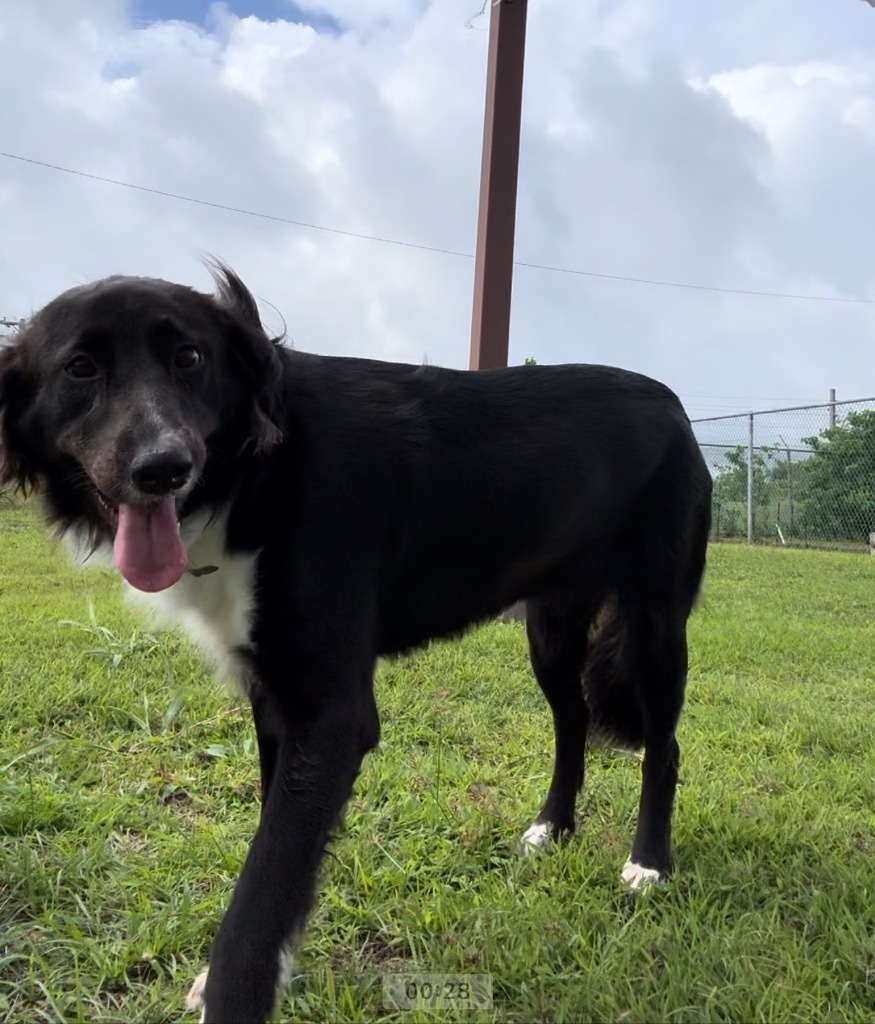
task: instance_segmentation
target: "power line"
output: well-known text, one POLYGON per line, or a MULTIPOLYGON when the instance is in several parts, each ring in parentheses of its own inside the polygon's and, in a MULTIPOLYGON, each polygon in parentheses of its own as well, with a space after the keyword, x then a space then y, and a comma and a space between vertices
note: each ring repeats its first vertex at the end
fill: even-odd
POLYGON ((610 274, 531 263, 520 261, 514 261, 514 265, 539 270, 611 280, 657 286, 745 296, 852 304, 875 305, 875 299, 860 297, 841 297, 798 293, 776 292, 705 285, 686 282, 679 282, 610 274))
MULTIPOLYGON (((0 151, 0 157, 95 181, 223 211, 332 234, 462 258, 474 259, 473 253, 342 229, 220 203, 92 173, 7 152, 0 151)), ((515 260, 514 266, 547 272, 652 286, 736 295, 844 304, 875 305, 875 299, 862 297, 846 297, 735 288, 607 273, 515 260)))
POLYGON ((712 399, 716 401, 739 401, 743 402, 758 401, 785 401, 789 402, 798 401, 803 401, 803 399, 795 399, 784 396, 750 396, 748 395, 740 396, 686 393, 688 398, 703 399, 712 399))
POLYGON ((0 156, 9 159, 96 181, 224 211, 344 236, 460 257, 473 258, 471 253, 351 231, 294 219, 282 216, 232 206, 95 174, 18 155, 0 151, 0 156))

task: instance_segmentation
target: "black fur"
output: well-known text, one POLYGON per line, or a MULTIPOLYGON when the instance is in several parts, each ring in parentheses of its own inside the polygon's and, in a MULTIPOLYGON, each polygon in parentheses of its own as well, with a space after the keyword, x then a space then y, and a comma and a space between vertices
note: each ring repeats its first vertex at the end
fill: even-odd
POLYGON ((554 712, 556 751, 553 779, 540 816, 556 836, 572 832, 587 738, 600 731, 645 750, 640 811, 631 860, 665 874, 671 869, 670 827, 679 756, 674 733, 683 702, 687 665, 686 624, 703 576, 712 483, 679 400, 666 387, 641 375, 601 366, 524 367, 478 373, 303 354, 266 337, 253 298, 237 277, 220 265, 215 297, 161 281, 115 277, 67 292, 42 309, 0 355, 0 480, 37 489, 59 530, 87 527, 96 544, 113 540, 113 503, 132 500, 130 465, 164 433, 191 453, 196 483, 177 499, 183 521, 202 509, 228 509, 226 546, 230 552, 256 552, 256 604, 247 656, 263 783, 262 819, 213 950, 206 992, 207 1021, 264 1021, 274 999, 278 951, 299 933, 311 906, 323 847, 341 815, 364 756, 378 742, 379 722, 371 684, 375 661, 468 628, 524 598, 532 669, 554 712), (83 351, 99 372, 94 380, 80 380, 71 362, 83 351), (195 346, 202 356, 196 368, 179 369, 174 352, 195 346))

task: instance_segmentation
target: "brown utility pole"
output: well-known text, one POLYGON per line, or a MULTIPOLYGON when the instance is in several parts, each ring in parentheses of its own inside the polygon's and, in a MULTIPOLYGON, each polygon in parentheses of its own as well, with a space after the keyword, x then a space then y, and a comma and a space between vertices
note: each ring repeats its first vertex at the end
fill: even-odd
POLYGON ((479 213, 478 217, 472 326, 469 369, 507 367, 512 287, 514 241, 527 6, 527 0, 487 0, 491 5, 479 213))

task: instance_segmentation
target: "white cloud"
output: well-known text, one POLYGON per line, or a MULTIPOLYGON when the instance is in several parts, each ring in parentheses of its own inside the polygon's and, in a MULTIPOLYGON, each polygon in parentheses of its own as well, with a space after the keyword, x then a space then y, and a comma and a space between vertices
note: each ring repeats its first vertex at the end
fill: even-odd
MULTIPOLYGON (((850 2, 824 20, 815 0, 800 0, 790 21, 778 0, 742 0, 730 10, 705 12, 679 0, 543 0, 530 6, 517 246, 519 260, 606 273, 740 288, 875 297, 875 203, 868 178, 875 145, 875 56, 856 48, 861 31, 875 31, 875 12, 850 2)), ((16 100, 3 108, 0 149, 96 174, 295 220, 454 250, 474 250, 487 34, 477 0, 314 0, 296 7, 336 19, 344 31, 329 35, 292 21, 264 21, 217 7, 205 27, 182 23, 130 24, 122 0, 34 0, 0 16, 0 91, 16 100)), ((0 315, 18 317, 75 282, 115 272, 152 274, 208 286, 197 258, 210 251, 232 262, 259 296, 271 328, 284 318, 297 344, 308 349, 467 365, 473 263, 467 259, 347 237, 171 200, 0 158, 0 315)), ((516 275, 511 359, 608 361, 654 374, 680 391, 695 416, 756 397, 818 398, 834 385, 846 397, 869 389, 863 369, 875 309, 648 286, 521 268, 516 275)))

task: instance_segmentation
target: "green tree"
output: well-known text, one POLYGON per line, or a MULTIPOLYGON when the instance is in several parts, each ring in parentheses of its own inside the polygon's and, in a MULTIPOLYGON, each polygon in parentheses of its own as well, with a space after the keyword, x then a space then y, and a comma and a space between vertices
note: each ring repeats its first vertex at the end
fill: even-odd
POLYGON ((875 410, 849 412, 844 423, 823 431, 819 436, 802 439, 812 449, 812 456, 805 461, 803 523, 808 536, 823 539, 866 541, 870 531, 875 531, 875 410))

